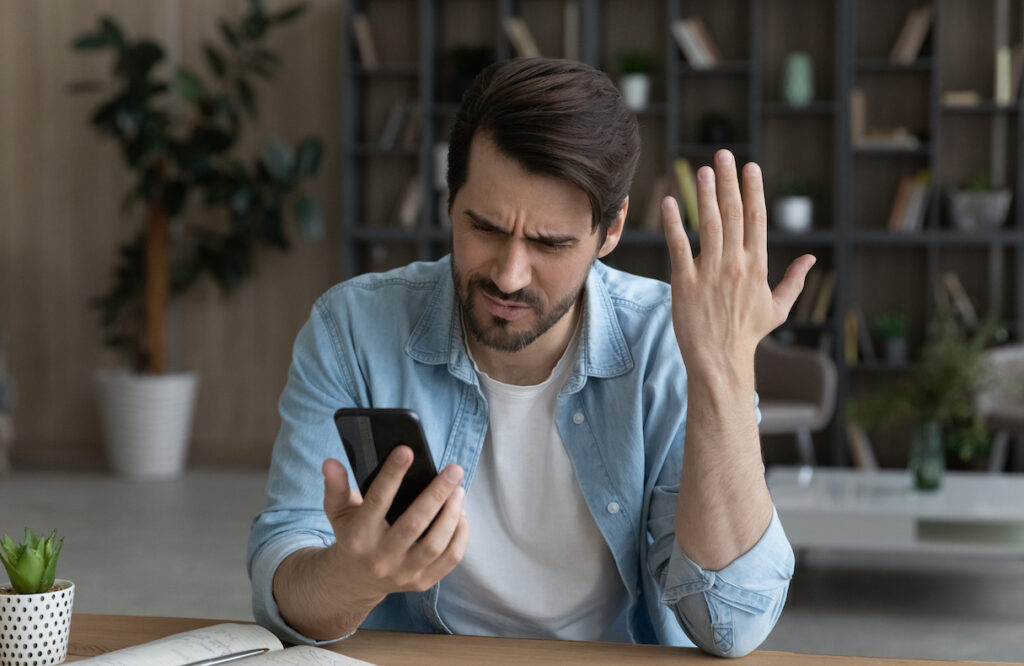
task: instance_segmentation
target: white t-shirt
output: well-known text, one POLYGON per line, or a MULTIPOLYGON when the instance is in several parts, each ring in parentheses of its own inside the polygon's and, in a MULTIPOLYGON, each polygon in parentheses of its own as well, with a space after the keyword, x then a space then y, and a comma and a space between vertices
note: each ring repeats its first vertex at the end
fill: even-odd
POLYGON ((473 533, 461 564, 440 582, 439 615, 456 634, 583 640, 629 640, 624 619, 629 600, 610 551, 588 509, 563 444, 555 420, 558 393, 571 373, 579 342, 579 328, 548 380, 536 386, 514 386, 495 381, 476 368, 490 411, 490 425, 464 507, 473 533))

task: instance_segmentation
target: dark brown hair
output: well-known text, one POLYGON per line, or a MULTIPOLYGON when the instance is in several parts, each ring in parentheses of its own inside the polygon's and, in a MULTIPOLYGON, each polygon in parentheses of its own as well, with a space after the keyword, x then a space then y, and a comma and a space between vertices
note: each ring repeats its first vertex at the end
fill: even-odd
POLYGON ((640 141, 636 117, 625 106, 619 91, 603 72, 578 61, 541 58, 517 58, 493 64, 480 72, 464 96, 449 138, 448 169, 449 209, 467 178, 470 145, 476 134, 485 133, 493 140, 500 151, 515 160, 528 171, 561 178, 579 187, 588 196, 593 214, 592 229, 600 228, 603 235, 618 213, 628 192, 639 161, 640 141))

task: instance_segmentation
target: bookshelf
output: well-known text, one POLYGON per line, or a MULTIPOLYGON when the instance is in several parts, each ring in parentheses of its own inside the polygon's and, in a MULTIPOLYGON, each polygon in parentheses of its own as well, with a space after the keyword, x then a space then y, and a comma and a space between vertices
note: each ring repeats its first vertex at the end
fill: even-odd
MULTIPOLYGON (((867 359, 847 364, 845 314, 856 308, 868 319, 894 309, 909 316, 911 358, 924 341, 927 323, 935 314, 934 284, 945 272, 956 272, 979 313, 994 312, 1007 322, 1013 341, 1024 338, 1024 111, 1019 96, 1008 105, 995 103, 993 43, 1024 43, 1024 0, 933 0, 928 33, 909 61, 895 63, 889 58, 909 13, 925 3, 921 0, 377 0, 347 3, 343 26, 342 205, 340 260, 343 277, 442 256, 449 246, 437 144, 445 140, 466 75, 458 76, 457 54, 503 58, 516 54, 505 20, 522 19, 543 56, 575 56, 616 76, 614 54, 627 50, 647 50, 655 59, 650 107, 638 113, 644 150, 633 190, 626 234, 608 262, 631 272, 666 279, 670 265, 661 232, 643 226, 654 183, 661 174, 672 174, 675 158, 686 157, 696 166, 707 163, 718 146, 731 148, 740 160, 758 161, 765 174, 769 208, 782 178, 791 172, 815 179, 815 220, 809 232, 796 234, 769 227, 770 281, 776 284, 790 260, 809 251, 819 257, 815 271, 835 274, 835 290, 823 322, 789 321, 773 334, 786 341, 823 348, 838 362, 840 407, 847 397, 905 370, 905 365, 867 359), (1013 200, 1005 227, 966 232, 953 227, 947 191, 983 168, 1012 192, 1013 200), (892 232, 886 226, 900 179, 926 168, 931 175, 919 230, 892 232), (716 66, 693 67, 669 30, 673 22, 699 16, 721 56, 716 66), (787 55, 795 51, 811 54, 814 100, 794 108, 783 100, 783 71, 787 55), (911 146, 875 141, 855 146, 850 99, 853 90, 863 90, 867 128, 905 126, 916 139, 911 146), (418 122, 410 140, 381 146, 380 138, 397 100, 407 101, 418 122), (353 17, 367 16, 377 55, 377 66, 364 66, 353 32, 353 17), (413 221, 399 224, 395 213, 412 178, 418 174, 421 204, 413 221), (954 106, 943 102, 945 92, 967 89, 978 92, 976 103, 954 106), (708 141, 708 125, 721 129, 723 117, 730 136, 727 141, 708 141)), ((849 464, 842 413, 816 439, 819 460, 838 465, 849 464)), ((881 464, 902 464, 907 445, 877 440, 881 464)), ((791 444, 766 442, 766 458, 792 451, 791 444)))

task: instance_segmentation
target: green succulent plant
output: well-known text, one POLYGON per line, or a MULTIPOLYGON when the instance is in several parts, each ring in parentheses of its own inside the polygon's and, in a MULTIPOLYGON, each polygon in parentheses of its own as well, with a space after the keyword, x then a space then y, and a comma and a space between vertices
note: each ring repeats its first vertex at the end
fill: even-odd
POLYGON ((37 594, 49 591, 54 584, 57 563, 63 544, 63 537, 58 541, 55 529, 47 539, 38 538, 31 529, 26 526, 25 531, 24 543, 16 544, 6 533, 0 546, 0 560, 3 564, 12 585, 19 594, 37 594))

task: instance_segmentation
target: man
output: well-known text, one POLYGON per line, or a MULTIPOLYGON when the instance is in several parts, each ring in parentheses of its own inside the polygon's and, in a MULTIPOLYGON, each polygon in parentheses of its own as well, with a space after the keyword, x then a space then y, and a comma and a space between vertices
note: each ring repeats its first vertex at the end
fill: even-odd
POLYGON ((453 240, 451 257, 341 283, 318 300, 295 345, 268 487, 268 506, 254 523, 248 551, 256 619, 291 641, 321 642, 344 638, 361 626, 399 630, 697 645, 717 655, 741 656, 762 643, 782 610, 794 560, 763 479, 752 362, 757 341, 785 320, 814 258, 796 259, 773 293, 767 283, 766 216, 760 171, 752 163, 742 170, 742 190, 732 156, 725 150, 698 172, 701 253, 694 259, 674 200, 666 197, 662 213, 672 264, 672 286, 614 271, 596 260, 612 252, 622 233, 640 148, 636 122, 605 75, 579 62, 520 58, 487 68, 465 96, 450 138, 448 177, 453 240), (340 406, 407 407, 419 412, 440 475, 391 527, 383 517, 412 458, 408 447, 397 448, 363 498, 354 487, 331 416, 340 406))

